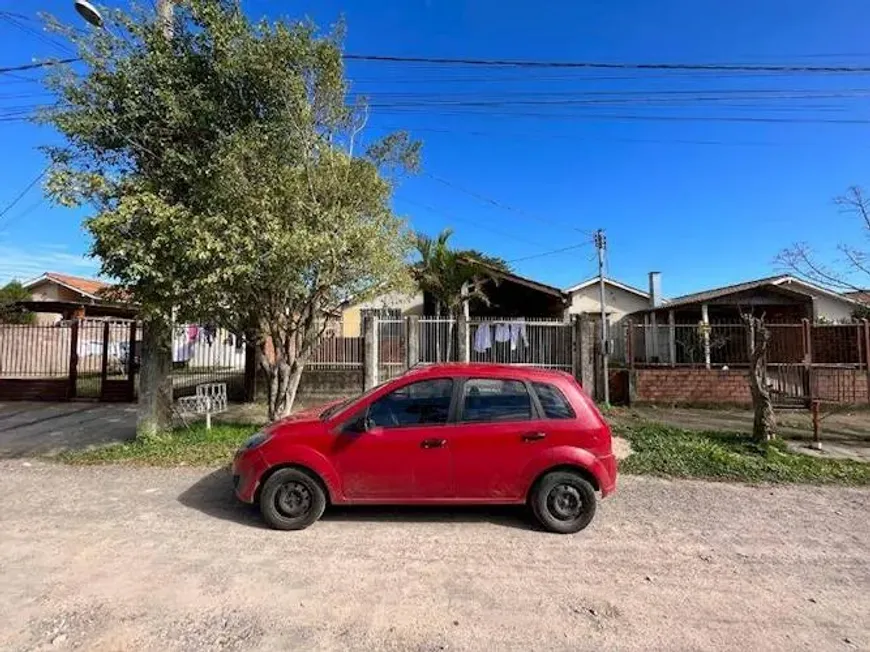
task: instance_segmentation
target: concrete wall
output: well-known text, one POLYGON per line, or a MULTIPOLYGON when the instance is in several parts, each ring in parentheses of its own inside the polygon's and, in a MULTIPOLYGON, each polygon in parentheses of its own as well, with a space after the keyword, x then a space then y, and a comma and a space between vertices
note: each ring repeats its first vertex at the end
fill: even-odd
MULTIPOLYGON (((360 394, 363 390, 363 374, 362 369, 345 370, 332 370, 304 369, 297 396, 297 403, 303 406, 311 406, 329 402, 336 399, 347 398, 360 394)), ((267 391, 267 385, 264 378, 258 376, 257 389, 258 397, 264 401, 267 391)))
POLYGON ((812 287, 798 281, 793 282, 788 281, 781 284, 781 287, 786 288, 812 296, 814 301, 813 312, 813 320, 822 320, 836 322, 843 322, 850 321, 855 306, 844 299, 840 299, 828 293, 818 291, 812 287))
MULTIPOLYGON (((607 284, 605 288, 605 297, 611 325, 615 325, 628 314, 649 308, 649 303, 647 299, 617 287, 607 284)), ((600 314, 599 287, 596 283, 571 293, 569 314, 600 314)))
POLYGON ((411 316, 422 316, 424 311, 424 301, 422 293, 410 295, 392 292, 374 298, 370 300, 351 305, 342 312, 342 337, 359 337, 361 333, 361 314, 363 310, 374 309, 400 309, 402 317, 411 316))
POLYGON ((826 295, 816 294, 814 297, 814 319, 836 322, 845 322, 851 320, 853 310, 855 306, 846 302, 826 295))

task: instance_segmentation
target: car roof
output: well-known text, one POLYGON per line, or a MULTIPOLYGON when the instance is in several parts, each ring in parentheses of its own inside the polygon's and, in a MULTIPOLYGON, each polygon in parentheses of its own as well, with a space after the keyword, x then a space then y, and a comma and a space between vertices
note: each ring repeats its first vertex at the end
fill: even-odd
POLYGON ((443 363, 417 367, 406 372, 402 377, 406 379, 410 377, 419 378, 434 378, 458 376, 493 377, 505 377, 533 380, 552 380, 571 376, 565 371, 526 366, 491 363, 443 363))

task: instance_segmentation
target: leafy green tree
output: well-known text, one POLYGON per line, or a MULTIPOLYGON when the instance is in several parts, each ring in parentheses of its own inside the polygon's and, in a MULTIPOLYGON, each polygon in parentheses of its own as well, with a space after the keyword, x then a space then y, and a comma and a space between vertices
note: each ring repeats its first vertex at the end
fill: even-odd
POLYGON ((269 417, 276 419, 290 412, 304 365, 327 311, 348 295, 360 296, 401 282, 408 242, 402 222, 388 209, 393 185, 383 174, 415 168, 420 148, 400 132, 360 150, 366 107, 349 104, 341 55, 342 28, 322 37, 312 23, 297 22, 251 23, 232 0, 188 0, 177 3, 169 40, 162 23, 147 13, 112 12, 113 29, 87 32, 65 29, 88 68, 83 76, 69 69, 50 80, 62 101, 44 117, 67 137, 64 146, 48 149, 53 165, 48 187, 62 204, 90 204, 96 212, 86 223, 105 274, 116 278, 162 334, 153 344, 167 351, 167 323, 209 319, 255 337, 269 385, 269 417))
POLYGON ((474 249, 468 249, 459 251, 461 257, 465 258, 474 259, 499 271, 507 272, 511 272, 512 268, 508 262, 502 258, 486 254, 474 249))
POLYGON ((30 292, 25 289, 20 282, 16 280, 12 280, 0 288, 0 323, 15 324, 26 324, 33 323, 34 317, 33 313, 22 311, 13 305, 19 301, 31 300, 30 292))

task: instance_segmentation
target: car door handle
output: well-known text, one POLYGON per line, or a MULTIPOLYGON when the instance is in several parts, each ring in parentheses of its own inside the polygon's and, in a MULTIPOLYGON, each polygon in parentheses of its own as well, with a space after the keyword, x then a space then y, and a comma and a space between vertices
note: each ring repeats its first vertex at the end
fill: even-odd
POLYGON ((421 447, 425 449, 437 448, 444 447, 447 442, 445 439, 426 439, 421 442, 421 447))
POLYGON ((530 442, 542 440, 546 438, 546 433, 540 432, 535 432, 531 433, 527 433, 522 436, 522 441, 526 442, 530 442))

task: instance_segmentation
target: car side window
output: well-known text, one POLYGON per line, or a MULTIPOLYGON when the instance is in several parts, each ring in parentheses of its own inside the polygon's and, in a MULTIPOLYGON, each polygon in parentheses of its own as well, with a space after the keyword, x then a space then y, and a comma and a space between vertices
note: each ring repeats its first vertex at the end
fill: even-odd
POLYGON ((485 379, 469 379, 465 384, 463 394, 463 404, 462 421, 467 422, 494 422, 528 420, 532 419, 532 405, 531 398, 524 383, 516 380, 496 379, 487 378, 485 379))
POLYGON ((546 417, 550 419, 572 419, 576 416, 572 407, 564 395, 556 386, 546 383, 533 383, 533 388, 537 396, 546 417))
POLYGON ((404 386, 381 398, 369 406, 367 417, 369 426, 388 428, 445 424, 448 420, 453 387, 453 380, 446 378, 421 381, 404 386))

